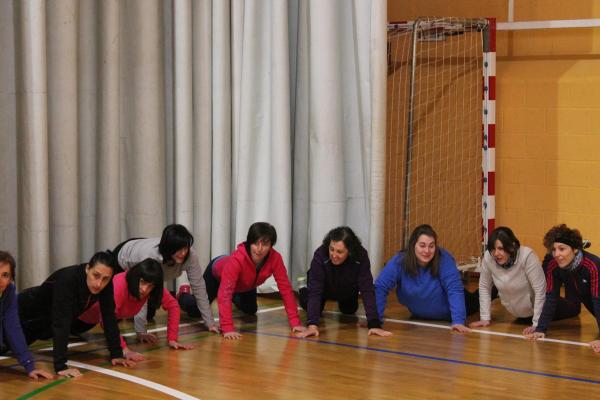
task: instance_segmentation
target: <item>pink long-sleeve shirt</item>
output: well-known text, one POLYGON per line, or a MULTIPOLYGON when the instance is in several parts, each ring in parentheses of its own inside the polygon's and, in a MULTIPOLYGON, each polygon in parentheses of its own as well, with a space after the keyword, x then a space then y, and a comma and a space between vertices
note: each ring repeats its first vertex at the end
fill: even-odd
MULTIPOLYGON (((126 272, 122 272, 113 277, 115 308, 116 319, 131 318, 135 316, 146 302, 147 298, 138 299, 130 294, 127 287, 126 272)), ((180 315, 180 309, 177 300, 165 289, 163 289, 162 306, 167 312, 167 335, 168 341, 176 341, 178 338, 178 334, 180 315)), ((97 324, 102 322, 99 304, 96 303, 77 318, 88 324, 97 324)), ((125 349, 126 343, 121 335, 121 346, 125 349)))
POLYGON ((255 288, 263 283, 272 275, 275 279, 284 304, 288 319, 291 328, 301 325, 297 309, 297 305, 289 279, 281 255, 275 249, 271 248, 267 260, 257 274, 256 267, 245 249, 245 243, 240 243, 232 254, 218 259, 213 266, 212 273, 220 282, 217 298, 221 330, 225 333, 234 331, 232 312, 232 302, 233 294, 248 291, 255 288))

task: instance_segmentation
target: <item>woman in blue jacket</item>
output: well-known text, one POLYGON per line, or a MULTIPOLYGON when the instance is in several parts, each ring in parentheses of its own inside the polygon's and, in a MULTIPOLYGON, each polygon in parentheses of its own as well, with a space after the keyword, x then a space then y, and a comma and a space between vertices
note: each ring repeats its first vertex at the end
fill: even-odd
POLYGON ((407 249, 394 256, 386 265, 375 283, 376 302, 379 316, 383 316, 389 290, 396 288, 397 297, 400 303, 406 306, 415 318, 437 320, 446 320, 451 321, 452 329, 464 333, 471 332, 465 324, 467 314, 471 314, 477 311, 479 307, 478 294, 469 292, 464 289, 459 272, 454 259, 450 253, 437 246, 437 234, 430 225, 420 225, 415 228, 410 237, 407 249))
POLYGON ((48 379, 54 378, 49 372, 35 368, 34 360, 27 346, 18 316, 18 312, 16 291, 14 283, 16 264, 13 257, 7 252, 0 250, 0 355, 10 349, 19 362, 25 369, 29 377, 36 379, 40 377, 48 379))

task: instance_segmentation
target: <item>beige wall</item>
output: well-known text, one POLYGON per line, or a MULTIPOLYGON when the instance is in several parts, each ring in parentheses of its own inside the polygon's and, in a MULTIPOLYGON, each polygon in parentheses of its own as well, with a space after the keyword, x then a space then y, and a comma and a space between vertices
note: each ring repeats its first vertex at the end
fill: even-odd
MULTIPOLYGON (((541 242, 544 234, 553 224, 564 223, 580 229, 584 237, 593 240, 593 252, 600 253, 600 190, 600 28, 497 32, 497 79, 496 224, 510 226, 525 245, 533 247, 541 257, 543 253, 541 242)), ((458 0, 451 2, 443 0, 388 0, 388 17, 389 21, 410 20, 423 15, 437 16, 495 17, 498 22, 506 22, 508 13, 508 0, 458 0)), ((515 0, 514 21, 600 18, 600 0, 557 1, 515 0)))

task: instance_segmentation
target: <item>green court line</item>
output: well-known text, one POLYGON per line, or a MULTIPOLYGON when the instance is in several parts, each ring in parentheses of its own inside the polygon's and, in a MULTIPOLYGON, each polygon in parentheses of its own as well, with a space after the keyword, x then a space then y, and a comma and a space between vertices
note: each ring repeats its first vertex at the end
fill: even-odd
POLYGON ((60 378, 56 380, 55 380, 50 383, 43 386, 35 390, 17 398, 17 400, 24 399, 28 399, 56 386, 65 382, 68 378, 60 378))
MULTIPOLYGON (((41 387, 23 395, 17 398, 17 400, 24 400, 29 399, 60 384, 68 382, 73 378, 61 377, 41 387)), ((208 332, 204 332, 201 334, 195 335, 186 339, 185 341, 179 341, 183 343, 186 342, 190 342, 194 340, 207 338, 212 335, 208 332)), ((168 343, 167 345, 155 346, 143 350, 139 353, 143 354, 151 352, 168 347, 168 343)), ((111 365, 111 362, 105 362, 98 365, 102 367, 111 365)), ((93 371, 83 371, 82 374, 84 375, 93 371)), ((103 349, 96 349, 93 351, 101 350, 103 349)))
MULTIPOLYGON (((17 398, 17 400, 24 400, 29 399, 35 396, 60 384, 70 381, 71 378, 61 377, 41 387, 23 395, 17 398)), ((178 341, 184 343, 193 341, 197 339, 204 339, 214 335, 206 331, 201 334, 189 337, 185 341, 180 340, 178 341)), ((165 345, 155 346, 143 350, 139 353, 143 354, 168 347, 168 343, 165 345)), ((247 330, 246 326, 251 324, 243 324, 240 326, 240 330, 247 330)), ((111 365, 110 361, 100 364, 100 366, 104 366, 111 365)), ((81 374, 86 374, 91 371, 85 371, 81 374)), ((179 336, 187 336, 191 334, 184 334, 179 336)), ((103 350, 101 349, 95 349, 93 351, 103 350)), ((49 345, 50 341, 47 342, 49 345)))

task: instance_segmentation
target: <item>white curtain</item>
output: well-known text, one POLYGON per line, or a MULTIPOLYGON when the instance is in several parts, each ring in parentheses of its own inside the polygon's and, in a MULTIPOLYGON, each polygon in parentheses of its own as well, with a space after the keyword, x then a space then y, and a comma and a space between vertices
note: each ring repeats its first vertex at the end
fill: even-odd
MULTIPOLYGON (((203 264, 217 255, 229 252, 244 238, 251 222, 268 221, 278 229, 278 245, 293 279, 307 270, 314 250, 328 230, 343 223, 352 226, 370 252, 375 271, 382 261, 386 40, 386 1, 196 0, 26 0, 0 2, 0 44, 4 50, 0 62, 0 247, 17 255, 20 288, 39 284, 52 270, 87 260, 96 250, 110 248, 129 236, 158 236, 166 223, 179 222, 191 229, 203 264)), ((267 282, 263 290, 274 290, 274 282, 267 282)))

